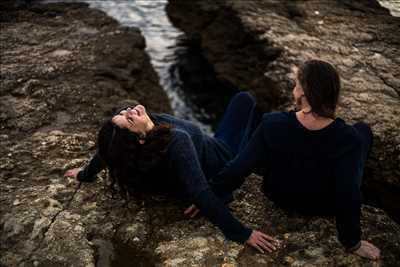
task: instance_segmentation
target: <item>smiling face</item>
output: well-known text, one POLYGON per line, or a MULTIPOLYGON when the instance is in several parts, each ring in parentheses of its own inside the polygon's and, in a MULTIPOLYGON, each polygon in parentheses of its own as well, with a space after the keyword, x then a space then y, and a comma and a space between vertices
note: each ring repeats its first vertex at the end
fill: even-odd
POLYGON ((154 125, 147 113, 145 107, 141 105, 137 105, 137 106, 120 111, 120 113, 116 115, 112 118, 112 122, 121 128, 125 128, 131 131, 140 135, 141 136, 145 136, 147 132, 151 130, 154 126, 154 125))

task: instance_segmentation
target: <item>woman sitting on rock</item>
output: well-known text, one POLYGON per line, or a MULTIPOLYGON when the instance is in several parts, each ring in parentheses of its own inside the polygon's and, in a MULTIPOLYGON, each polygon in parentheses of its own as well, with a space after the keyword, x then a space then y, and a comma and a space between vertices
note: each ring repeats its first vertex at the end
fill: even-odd
POLYGON ((201 213, 220 229, 228 239, 251 245, 261 251, 265 250, 270 252, 276 248, 276 243, 275 239, 258 231, 252 230, 244 226, 230 214, 228 209, 221 200, 217 198, 209 186, 208 180, 219 172, 229 160, 234 158, 247 141, 259 122, 260 118, 255 110, 255 101, 249 93, 239 93, 232 100, 214 137, 207 136, 193 123, 165 114, 147 114, 144 106, 140 105, 122 110, 103 125, 98 135, 98 150, 87 166, 82 169, 71 169, 64 175, 74 177, 83 182, 93 182, 99 172, 107 167, 112 187, 117 183, 120 193, 125 197, 129 197, 135 191, 153 191, 172 192, 182 198, 192 202, 200 209, 201 213))
MULTIPOLYGON (((293 95, 299 111, 295 112, 276 112, 263 115, 260 124, 243 150, 215 177, 210 182, 211 188, 218 197, 222 198, 241 186, 246 178, 259 167, 265 168, 262 190, 267 197, 281 207, 313 215, 335 215, 338 238, 347 251, 372 259, 378 259, 380 255, 379 249, 369 242, 361 240, 360 216, 362 199, 360 189, 364 166, 373 138, 370 127, 364 123, 349 125, 335 115, 340 89, 340 78, 335 68, 328 63, 316 60, 312 60, 304 63, 298 70, 293 95)), ((196 211, 195 206, 186 210, 189 214, 196 211)))

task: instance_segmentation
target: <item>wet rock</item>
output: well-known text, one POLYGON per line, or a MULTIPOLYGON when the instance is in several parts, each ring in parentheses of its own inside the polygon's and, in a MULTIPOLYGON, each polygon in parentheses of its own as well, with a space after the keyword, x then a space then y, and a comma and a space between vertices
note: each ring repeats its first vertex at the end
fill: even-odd
MULTIPOLYGON (((92 240, 104 240, 110 244, 119 233, 123 242, 144 244, 149 232, 146 217, 135 204, 125 205, 121 199, 113 200, 109 197, 107 187, 102 176, 94 185, 81 185, 77 181, 62 176, 66 169, 83 165, 95 148, 96 133, 101 123, 117 109, 140 102, 157 112, 170 112, 167 96, 158 84, 158 78, 150 63, 148 55, 144 52, 145 40, 137 29, 124 28, 101 11, 91 9, 85 4, 48 4, 12 5, 2 2, 0 12, 1 31, 0 38, 1 45, 0 122, 0 266, 95 266, 100 248, 92 240), (119 75, 100 75, 104 69, 119 75)), ((102 260, 109 264, 106 256, 102 260)))
POLYGON ((31 133, 44 125, 49 129, 60 126, 58 121, 60 112, 75 114, 68 123, 78 123, 97 128, 106 116, 121 105, 134 104, 138 102, 152 104, 148 107, 154 111, 170 111, 168 100, 158 84, 158 77, 151 65, 147 54, 143 52, 145 41, 138 30, 118 26, 116 21, 106 16, 100 11, 88 9, 86 4, 52 4, 46 5, 34 4, 29 8, 16 8, 6 11, 10 17, 2 21, 1 41, 2 45, 2 77, 0 101, 1 105, 0 111, 1 131, 18 133, 25 132, 31 133), (50 12, 59 12, 56 18, 45 16, 50 12), (83 16, 83 9, 88 13, 83 16))
POLYGON ((199 43, 209 63, 213 66, 217 76, 220 80, 228 82, 243 90, 250 90, 256 97, 259 105, 264 111, 292 109, 291 91, 293 86, 293 67, 308 59, 317 58, 328 61, 337 67, 341 75, 343 89, 338 115, 350 123, 361 120, 371 124, 375 137, 370 159, 367 163, 363 189, 368 202, 383 208, 399 221, 400 171, 400 57, 400 37, 397 33, 400 29, 400 18, 392 16, 374 0, 358 1, 307 1, 237 1, 231 0, 186 2, 178 0, 171 0, 167 8, 168 14, 173 23, 199 43))
POLYGON ((280 209, 264 197, 260 191, 261 177, 251 176, 246 182, 244 186, 235 196, 236 201, 232 203, 231 207, 235 215, 248 226, 262 230, 266 233, 276 237, 281 243, 280 248, 272 253, 260 254, 250 247, 224 240, 223 236, 208 222, 203 219, 189 221, 178 221, 160 228, 155 238, 158 242, 155 249, 156 254, 160 259, 162 266, 304 266, 331 266, 335 265, 348 266, 396 266, 399 259, 398 252, 400 248, 399 238, 400 230, 399 226, 380 210, 369 206, 364 206, 362 212, 362 226, 364 230, 364 238, 367 238, 382 249, 382 260, 376 264, 352 254, 345 253, 343 249, 337 240, 334 220, 315 217, 305 217, 298 214, 292 214, 280 209))
MULTIPOLYGON (((182 216, 185 204, 164 196, 139 196, 127 202, 110 192, 104 171, 93 184, 81 184, 73 179, 62 177, 64 170, 84 164, 95 148, 96 131, 104 118, 112 114, 113 109, 139 101, 157 111, 169 111, 168 103, 147 56, 143 51, 145 41, 137 30, 122 28, 113 20, 100 11, 88 9, 84 4, 36 5, 29 9, 15 8, 5 15, 1 12, 2 75, 0 87, 0 184, 0 266, 7 266, 158 266, 280 266, 290 264, 296 266, 368 265, 369 261, 344 252, 336 239, 334 220, 315 218, 307 218, 282 211, 264 198, 259 190, 261 178, 252 176, 236 197, 231 207, 236 216, 248 226, 262 230, 280 239, 283 245, 281 249, 271 254, 259 254, 249 247, 226 241, 218 230, 203 218, 190 220, 182 216)), ((384 251, 381 266, 396 266, 399 261, 399 227, 380 210, 365 205, 362 216, 364 235, 384 251)), ((218 10, 212 2, 205 2, 204 7, 212 13, 218 10)), ((254 43, 258 54, 262 47, 254 43)), ((276 57, 275 52, 269 52, 271 58, 276 57)))

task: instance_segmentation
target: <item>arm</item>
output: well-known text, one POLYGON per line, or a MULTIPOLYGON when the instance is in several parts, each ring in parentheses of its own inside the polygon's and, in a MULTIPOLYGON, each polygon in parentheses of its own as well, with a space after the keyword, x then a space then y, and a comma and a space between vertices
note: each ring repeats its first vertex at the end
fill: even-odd
POLYGON ((248 176, 261 164, 267 161, 267 145, 265 136, 266 128, 266 122, 262 121, 245 147, 234 159, 227 163, 220 173, 211 179, 210 186, 217 196, 222 197, 232 192, 238 188, 243 184, 246 177, 248 176))
POLYGON ((94 182, 97 178, 97 174, 105 168, 106 166, 105 162, 100 157, 98 152, 96 152, 96 153, 92 158, 88 164, 79 172, 77 176, 77 180, 81 182, 94 182))
POLYGON ((338 239, 348 251, 353 251, 358 249, 360 245, 361 235, 360 221, 361 205, 361 192, 360 192, 362 169, 361 146, 357 140, 354 140, 354 143, 349 145, 349 146, 340 157, 335 167, 335 187, 336 192, 335 197, 335 203, 336 225, 338 233, 338 239))
POLYGON ((195 148, 189 135, 184 132, 176 132, 177 134, 173 139, 168 148, 168 155, 170 164, 170 168, 177 176, 187 198, 195 204, 199 208, 203 215, 222 231, 225 236, 229 239, 242 243, 246 242, 249 238, 252 232, 252 230, 244 226, 235 218, 231 214, 228 209, 215 195, 210 189, 201 167, 195 148))

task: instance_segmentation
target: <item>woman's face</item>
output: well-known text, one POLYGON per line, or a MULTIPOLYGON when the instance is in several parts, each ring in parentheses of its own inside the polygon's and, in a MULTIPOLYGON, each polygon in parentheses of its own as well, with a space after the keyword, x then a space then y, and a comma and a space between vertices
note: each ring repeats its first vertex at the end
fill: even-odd
POLYGON ((112 122, 121 128, 125 128, 131 131, 140 135, 145 135, 148 130, 149 125, 151 124, 151 120, 146 112, 145 107, 141 105, 137 105, 137 106, 120 111, 120 113, 116 115, 112 118, 112 122))

